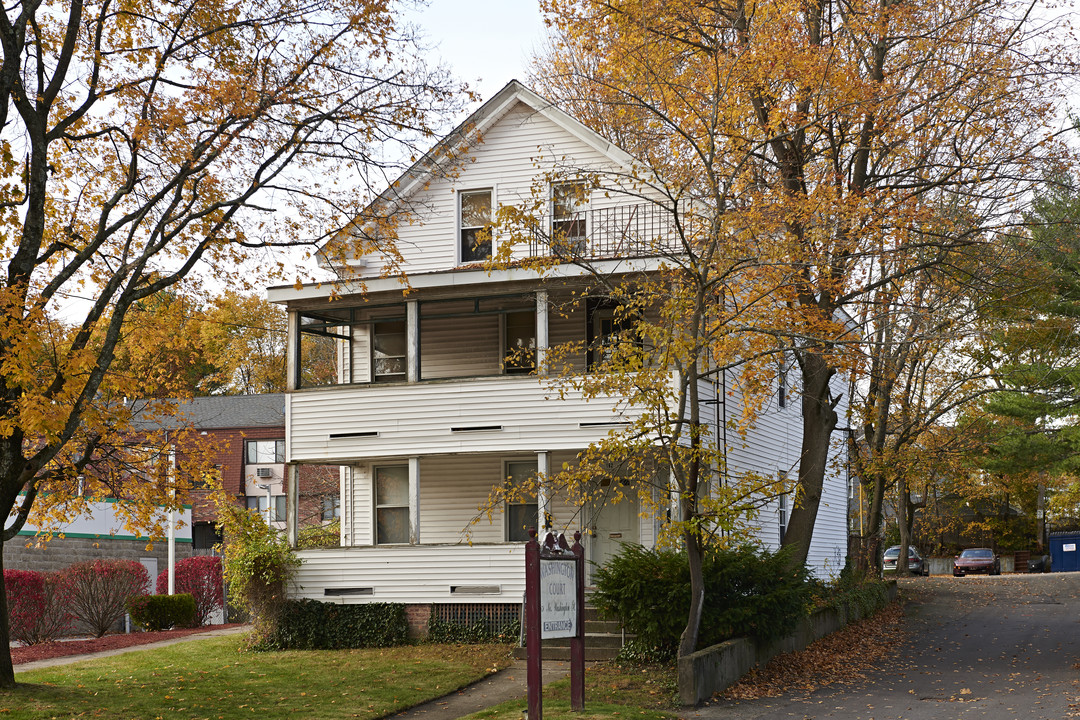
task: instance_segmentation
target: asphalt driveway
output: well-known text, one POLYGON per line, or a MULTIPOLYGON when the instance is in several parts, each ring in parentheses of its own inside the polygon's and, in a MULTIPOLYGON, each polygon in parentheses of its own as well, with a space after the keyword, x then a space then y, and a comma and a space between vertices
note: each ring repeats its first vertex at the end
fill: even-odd
POLYGON ((750 719, 834 718, 857 720, 984 718, 995 720, 1080 718, 1080 573, 1058 573, 1043 575, 1024 575, 912 578, 899 581, 908 599, 905 644, 894 659, 863 684, 777 698, 738 702, 722 702, 682 713, 683 718, 750 719))

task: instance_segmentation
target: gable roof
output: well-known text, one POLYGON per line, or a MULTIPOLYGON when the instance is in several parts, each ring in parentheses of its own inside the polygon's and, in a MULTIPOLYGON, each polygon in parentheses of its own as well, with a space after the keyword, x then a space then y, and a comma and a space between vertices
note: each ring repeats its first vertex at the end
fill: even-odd
MULTIPOLYGON (((401 175, 369 205, 367 209, 382 208, 382 214, 389 214, 414 193, 425 186, 436 175, 446 162, 465 155, 473 143, 520 102, 596 150, 616 164, 629 168, 635 162, 632 156, 515 79, 508 83, 436 144, 401 175)), ((317 254, 323 262, 325 245, 317 254)), ((332 238, 327 244, 334 243, 332 238)))
POLYGON ((282 392, 274 394, 198 397, 176 402, 176 411, 170 418, 138 420, 134 423, 137 429, 152 430, 179 429, 190 425, 200 430, 269 427, 280 427, 284 435, 285 419, 285 396, 282 392))

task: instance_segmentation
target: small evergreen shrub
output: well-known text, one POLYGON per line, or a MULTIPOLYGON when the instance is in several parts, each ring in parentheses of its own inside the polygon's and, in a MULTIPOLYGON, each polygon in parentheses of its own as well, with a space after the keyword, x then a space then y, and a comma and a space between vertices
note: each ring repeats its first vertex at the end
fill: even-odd
POLYGON ((124 616, 127 599, 132 596, 145 595, 149 584, 149 576, 144 566, 134 560, 96 560, 77 563, 61 571, 63 589, 70 610, 75 619, 81 622, 97 637, 102 637, 110 627, 124 616))
MULTIPOLYGON (((196 607, 195 624, 199 626, 207 624, 213 612, 223 606, 223 579, 221 558, 209 556, 193 556, 176 562, 174 569, 174 589, 176 593, 186 593, 193 597, 196 607)), ((158 574, 156 587, 159 595, 168 593, 168 570, 158 574)))
POLYGON ((4 580, 9 618, 9 630, 11 638, 29 646, 52 641, 60 637, 69 629, 72 617, 67 610, 59 576, 55 573, 47 573, 32 571, 4 570, 4 580))
POLYGON ((127 611, 135 624, 149 631, 158 631, 182 627, 192 627, 197 625, 197 604, 194 597, 186 592, 172 595, 153 595, 133 596, 127 600, 127 611))
POLYGON ((394 646, 408 644, 408 626, 403 603, 372 603, 349 605, 308 600, 292 600, 284 603, 277 625, 276 641, 272 645, 277 649, 317 650, 351 649, 394 646))
MULTIPOLYGON (((751 636, 764 642, 789 634, 806 614, 810 603, 811 591, 807 569, 790 570, 785 553, 772 553, 744 546, 728 550, 711 549, 706 552, 703 565, 705 597, 698 647, 706 647, 736 636, 751 636)), ((593 600, 603 614, 620 618, 628 631, 636 635, 641 643, 665 652, 673 651, 686 624, 690 603, 689 567, 685 553, 672 550, 651 550, 638 545, 625 545, 621 553, 596 572, 593 600)))

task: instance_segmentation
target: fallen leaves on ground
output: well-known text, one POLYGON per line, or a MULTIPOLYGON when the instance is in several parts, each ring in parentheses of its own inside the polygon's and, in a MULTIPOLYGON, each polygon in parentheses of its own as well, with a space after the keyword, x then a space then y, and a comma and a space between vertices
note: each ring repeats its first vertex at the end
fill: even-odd
POLYGON ((901 643, 903 611, 898 603, 892 603, 874 617, 858 622, 815 642, 803 651, 775 656, 764 668, 753 670, 721 694, 724 699, 743 700, 777 696, 794 691, 812 692, 827 685, 849 683, 865 679, 878 662, 895 654, 901 643))

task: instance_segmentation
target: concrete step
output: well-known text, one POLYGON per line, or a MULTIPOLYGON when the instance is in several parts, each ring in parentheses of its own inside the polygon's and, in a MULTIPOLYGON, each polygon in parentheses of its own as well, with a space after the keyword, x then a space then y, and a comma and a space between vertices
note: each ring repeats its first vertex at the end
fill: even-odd
MULTIPOLYGON (((623 644, 623 638, 621 634, 617 635, 613 634, 599 633, 585 633, 585 644, 586 648, 591 647, 620 649, 623 644)), ((572 639, 566 638, 544 640, 543 645, 545 649, 551 647, 569 647, 572 639)))
MULTIPOLYGON (((598 662, 613 660, 618 654, 620 648, 590 646, 586 640, 585 655, 585 660, 598 662)), ((553 647, 548 645, 549 641, 545 641, 542 654, 543 660, 559 660, 566 661, 570 660, 570 647, 553 647)), ((514 657, 518 659, 527 659, 527 649, 523 647, 514 648, 514 657)))
POLYGON ((584 625, 586 633, 593 633, 622 634, 621 622, 614 620, 594 620, 586 619, 584 625))

